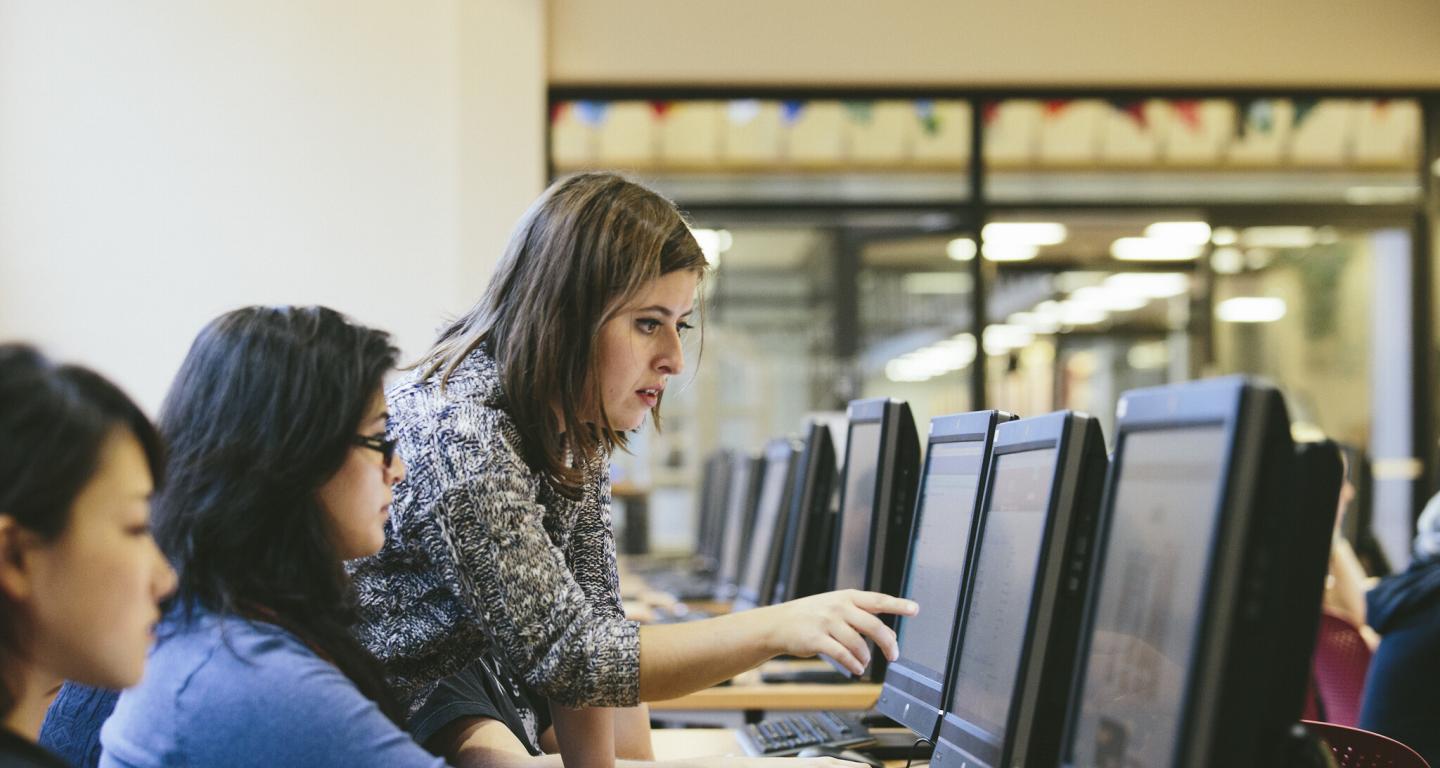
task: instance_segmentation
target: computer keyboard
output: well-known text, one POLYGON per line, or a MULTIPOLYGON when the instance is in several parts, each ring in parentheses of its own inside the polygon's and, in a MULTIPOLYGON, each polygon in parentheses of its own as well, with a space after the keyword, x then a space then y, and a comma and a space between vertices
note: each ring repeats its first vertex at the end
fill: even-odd
POLYGON ((829 745, 843 748, 863 745, 874 741, 868 728, 855 718, 827 711, 821 711, 775 717, 750 725, 739 731, 740 740, 747 753, 753 756, 793 756, 806 746, 829 745))

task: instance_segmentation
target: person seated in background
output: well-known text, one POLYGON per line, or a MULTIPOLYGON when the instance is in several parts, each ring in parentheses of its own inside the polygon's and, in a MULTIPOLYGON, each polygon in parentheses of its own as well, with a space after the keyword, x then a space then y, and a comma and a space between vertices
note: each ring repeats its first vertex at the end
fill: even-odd
POLYGON ((1366 623, 1365 593, 1370 587, 1370 579, 1349 541, 1341 535, 1342 526, 1349 507, 1356 495, 1349 459, 1341 452, 1344 469, 1343 481, 1338 502, 1323 604, 1324 610, 1348 621, 1358 629, 1372 651, 1378 646, 1379 637, 1366 623))
POLYGON ((114 689, 139 682, 162 601, 174 588, 175 576, 150 535, 150 495, 163 474, 160 438, 138 407, 110 382, 83 367, 53 364, 29 345, 0 344, 0 515, 0 707, 5 727, 0 730, 0 766, 63 766, 67 764, 34 743, 53 691, 67 678, 114 689))
POLYGON ((1367 595, 1365 619, 1382 637, 1371 663, 1363 698, 1359 727, 1397 739, 1422 755, 1431 765, 1440 765, 1440 698, 1434 694, 1440 686, 1440 493, 1428 501, 1417 523, 1417 533, 1413 546, 1414 560, 1405 571, 1382 579, 1367 595))
POLYGON ((405 475, 405 464, 386 435, 387 416, 381 385, 398 355, 387 334, 353 323, 324 307, 251 307, 223 314, 200 331, 162 405, 159 426, 170 451, 167 483, 155 501, 156 538, 179 572, 178 593, 161 626, 143 683, 124 692, 101 730, 101 766, 289 766, 366 768, 444 765, 401 729, 404 718, 375 659, 353 638, 354 593, 342 561, 377 552, 383 542, 392 486, 405 475))

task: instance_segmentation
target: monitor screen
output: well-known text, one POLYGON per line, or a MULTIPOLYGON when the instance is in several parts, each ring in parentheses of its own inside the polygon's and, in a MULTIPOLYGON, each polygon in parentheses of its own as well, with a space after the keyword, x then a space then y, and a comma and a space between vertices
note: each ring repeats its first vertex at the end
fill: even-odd
POLYGON ((997 740, 1003 739, 1017 674, 1045 528, 1058 451, 1052 448, 995 455, 992 461, 992 485, 978 551, 953 688, 948 709, 962 719, 986 731, 997 740))
POLYGON ((772 547, 783 517, 781 513, 790 454, 773 451, 767 461, 754 523, 749 555, 741 585, 747 599, 764 603, 759 593, 763 589, 767 570, 772 564, 772 547))
POLYGON ((983 460, 984 441, 933 443, 931 447, 919 507, 919 518, 908 579, 903 594, 921 605, 921 613, 901 621, 898 630, 899 644, 907 666, 927 674, 932 680, 942 681, 948 660, 951 632, 958 607, 965 553, 968 545, 983 460))
POLYGON ((1225 430, 1218 426, 1133 432, 1123 437, 1102 576, 1098 587, 1071 757, 1076 764, 1166 766, 1172 761, 1200 621, 1209 553, 1213 547, 1227 443, 1225 430))
POLYGON ((733 463, 729 479, 730 485, 727 499, 720 579, 723 585, 733 586, 738 579, 741 563, 743 559, 744 537, 744 529, 747 523, 747 497, 753 463, 751 459, 738 453, 733 463))
POLYGON ((834 589, 863 589, 867 587, 865 580, 868 560, 882 436, 882 421, 852 423, 849 436, 844 495, 836 557, 834 589))

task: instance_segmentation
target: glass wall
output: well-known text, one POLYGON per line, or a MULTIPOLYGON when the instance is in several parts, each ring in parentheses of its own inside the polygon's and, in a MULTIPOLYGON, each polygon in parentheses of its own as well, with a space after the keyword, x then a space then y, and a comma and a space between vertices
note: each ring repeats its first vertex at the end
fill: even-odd
POLYGON ((703 373, 672 403, 666 451, 637 451, 634 463, 669 468, 648 479, 658 493, 673 488, 676 513, 652 515, 661 546, 686 542, 687 491, 698 477, 699 457, 721 446, 757 450, 769 436, 798 433, 806 416, 837 413, 852 398, 887 396, 908 400, 921 427, 933 415, 993 406, 1026 416, 1066 407, 1096 414, 1111 435, 1116 398, 1126 389, 1231 373, 1263 375, 1285 390, 1298 437, 1328 436, 1375 454, 1378 482, 1389 482, 1391 560, 1402 550, 1423 459, 1413 417, 1415 394, 1389 394, 1387 373, 1400 364, 1413 384, 1413 315, 1383 311, 1394 299, 1397 269, 1410 273, 1403 243, 1376 257, 1377 233, 1399 227, 1403 238, 1421 212, 1421 114, 1416 100, 1350 98, 1045 99, 928 98, 806 99, 554 100, 550 156, 555 175, 593 167, 628 171, 675 199, 690 215, 716 265, 708 281, 703 373), (982 150, 979 194, 972 194, 972 138, 982 150))

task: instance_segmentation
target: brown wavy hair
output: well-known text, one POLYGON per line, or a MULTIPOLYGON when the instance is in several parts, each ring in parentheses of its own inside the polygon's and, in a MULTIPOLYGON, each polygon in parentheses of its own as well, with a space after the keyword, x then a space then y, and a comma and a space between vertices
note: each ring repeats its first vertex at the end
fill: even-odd
MULTIPOLYGON (((578 498, 585 468, 607 452, 626 445, 625 435, 613 428, 603 406, 596 350, 600 327, 659 277, 682 269, 703 276, 707 261, 675 204, 642 185, 611 173, 582 173, 558 180, 534 202, 517 224, 485 293, 472 309, 445 329, 427 354, 416 365, 426 378, 439 374, 442 388, 467 356, 483 345, 497 362, 508 411, 522 435, 521 453, 529 466, 549 477, 563 494, 578 498), (599 408, 598 420, 582 412, 588 403, 599 408)), ((658 430, 660 423, 658 402, 651 416, 658 430)))

